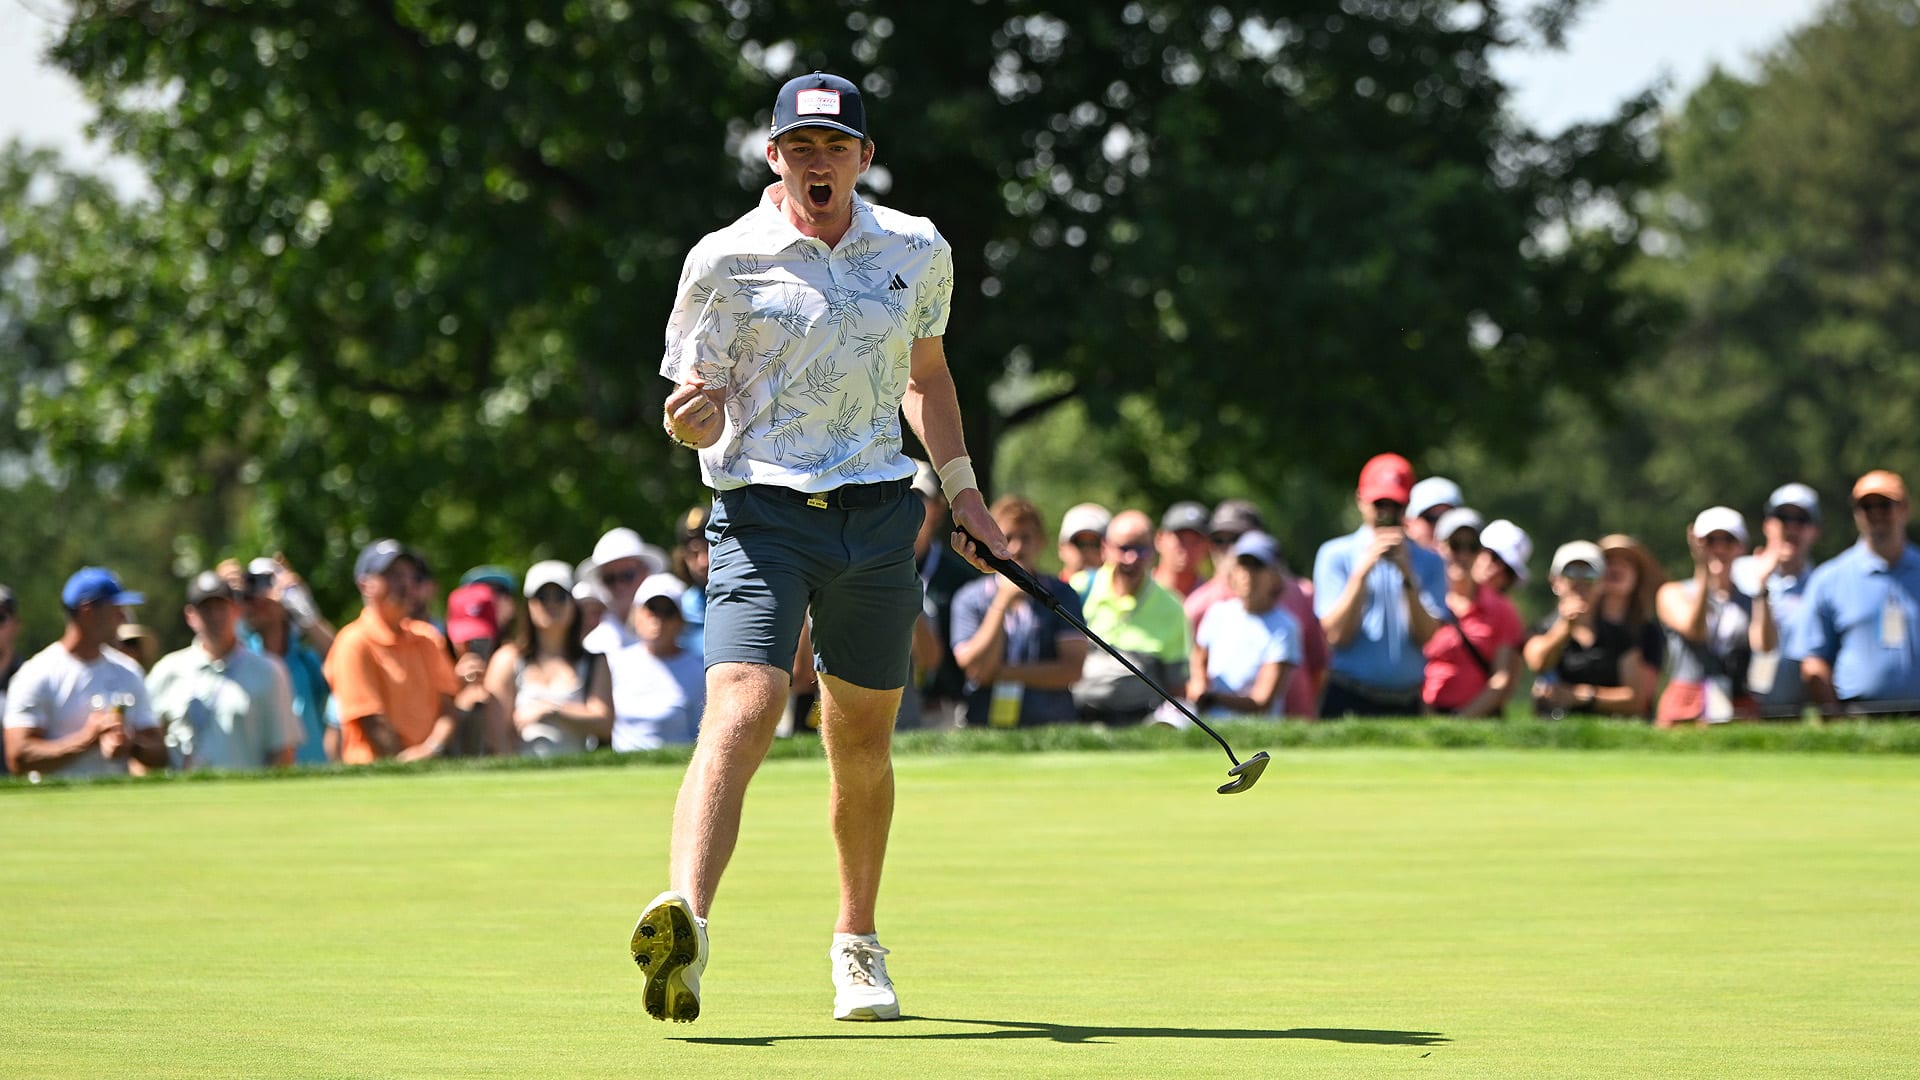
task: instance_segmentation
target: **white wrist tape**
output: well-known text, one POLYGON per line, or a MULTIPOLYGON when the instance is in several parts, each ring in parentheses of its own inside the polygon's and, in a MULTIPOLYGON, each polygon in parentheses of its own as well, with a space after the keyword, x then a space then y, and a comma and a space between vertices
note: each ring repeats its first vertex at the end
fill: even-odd
POLYGON ((970 456, 962 455, 939 466, 938 471, 943 493, 950 503, 954 501, 960 493, 970 489, 977 489, 978 485, 970 456))

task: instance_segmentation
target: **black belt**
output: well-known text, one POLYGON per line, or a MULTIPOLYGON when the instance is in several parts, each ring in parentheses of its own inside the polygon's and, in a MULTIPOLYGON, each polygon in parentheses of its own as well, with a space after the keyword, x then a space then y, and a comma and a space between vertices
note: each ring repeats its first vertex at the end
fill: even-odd
POLYGON ((817 509, 857 510, 887 505, 906 495, 911 488, 911 479, 902 479, 864 484, 849 484, 824 492, 810 493, 775 485, 749 485, 757 492, 817 509))

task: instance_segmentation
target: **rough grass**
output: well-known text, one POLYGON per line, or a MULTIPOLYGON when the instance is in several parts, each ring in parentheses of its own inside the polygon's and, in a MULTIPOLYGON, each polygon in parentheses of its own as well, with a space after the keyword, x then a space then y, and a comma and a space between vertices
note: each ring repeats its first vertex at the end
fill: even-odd
MULTIPOLYGON (((881 927, 911 1020, 872 1027, 831 1022, 825 953, 835 903, 820 761, 772 761, 755 783, 741 848, 717 909, 704 1019, 674 1028, 645 1020, 624 943, 639 906, 660 887, 676 767, 556 768, 315 777, 299 783, 146 783, 12 791, 0 804, 8 850, 0 898, 10 932, 0 962, 0 1071, 10 1076, 985 1076, 1664 1077, 1920 1075, 1920 775, 1906 756, 1344 749, 1280 754, 1256 790, 1228 799, 1212 794, 1226 764, 1217 751, 1171 747, 1156 753, 906 754, 881 927)), ((1289 747, 1293 728, 1234 729, 1244 749, 1289 747)), ((1346 725, 1349 737, 1416 738, 1414 725, 1346 725)))

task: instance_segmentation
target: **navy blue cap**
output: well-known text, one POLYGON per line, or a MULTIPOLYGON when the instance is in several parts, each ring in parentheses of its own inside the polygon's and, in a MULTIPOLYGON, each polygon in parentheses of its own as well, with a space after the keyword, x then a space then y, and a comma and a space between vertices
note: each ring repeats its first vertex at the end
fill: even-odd
POLYGON ((817 71, 790 80, 781 87, 775 102, 770 138, 803 127, 827 127, 862 139, 866 138, 866 119, 861 92, 855 84, 839 76, 817 71))
POLYGON ((140 605, 146 601, 142 594, 127 591, 117 576, 109 569, 98 567, 84 567, 69 578, 62 590, 62 605, 68 609, 76 609, 84 604, 105 602, 120 606, 140 605))
POLYGON ((385 573, 398 558, 406 558, 421 566, 421 559, 398 541, 390 538, 375 541, 362 549, 356 561, 354 575, 356 581, 372 576, 385 573))

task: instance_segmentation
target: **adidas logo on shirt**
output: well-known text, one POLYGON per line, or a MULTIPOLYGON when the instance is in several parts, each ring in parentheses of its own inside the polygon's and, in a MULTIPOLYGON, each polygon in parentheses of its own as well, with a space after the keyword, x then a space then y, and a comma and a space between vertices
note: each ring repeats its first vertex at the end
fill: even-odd
POLYGON ((898 274, 894 274, 888 289, 892 291, 906 290, 909 286, 900 278, 898 274))

